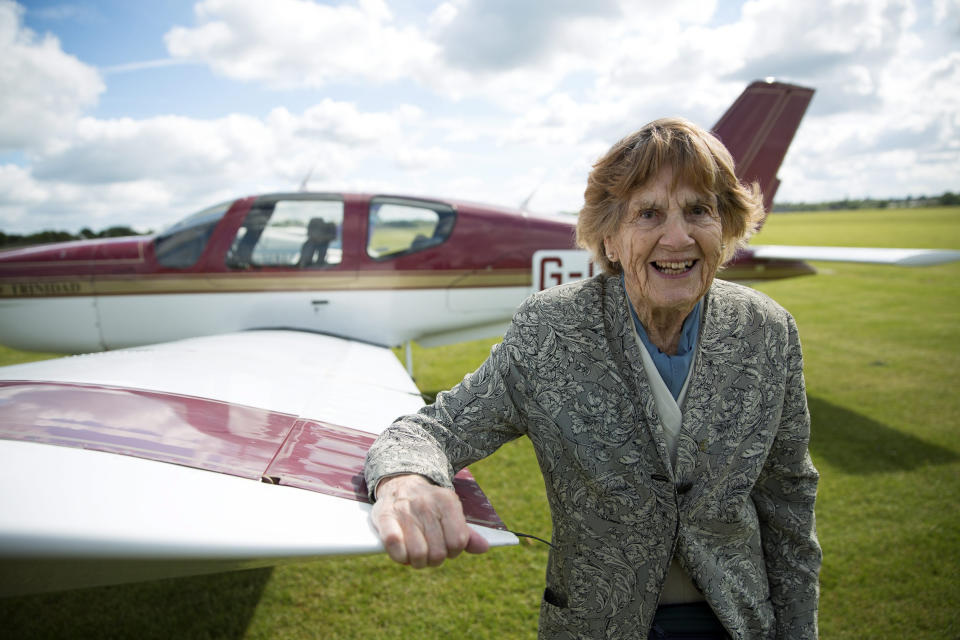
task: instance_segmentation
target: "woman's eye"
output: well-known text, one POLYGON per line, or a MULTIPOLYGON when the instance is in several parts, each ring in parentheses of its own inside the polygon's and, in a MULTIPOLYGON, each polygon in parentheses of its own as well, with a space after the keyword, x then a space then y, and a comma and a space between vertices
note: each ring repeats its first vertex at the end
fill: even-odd
POLYGON ((637 217, 638 219, 647 220, 654 218, 656 215, 656 211, 652 209, 646 209, 639 212, 637 217))

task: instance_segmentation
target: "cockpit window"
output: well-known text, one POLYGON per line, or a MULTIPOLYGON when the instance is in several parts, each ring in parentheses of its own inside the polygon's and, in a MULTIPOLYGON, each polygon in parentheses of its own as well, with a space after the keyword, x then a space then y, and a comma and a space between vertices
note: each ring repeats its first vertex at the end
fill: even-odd
POLYGON ((385 259, 426 249, 444 243, 452 232, 456 218, 455 210, 448 205, 443 204, 384 197, 378 197, 371 200, 369 215, 367 254, 375 259, 385 259))
POLYGON ((239 230, 227 255, 227 266, 234 269, 269 267, 281 267, 307 269, 320 269, 340 264, 342 257, 342 242, 343 202, 339 199, 295 199, 265 200, 254 204, 239 230))
POLYGON ((158 235, 155 240, 155 254, 160 265, 172 268, 190 268, 199 260, 216 225, 228 210, 233 201, 229 201, 208 208, 193 214, 169 227, 158 235))

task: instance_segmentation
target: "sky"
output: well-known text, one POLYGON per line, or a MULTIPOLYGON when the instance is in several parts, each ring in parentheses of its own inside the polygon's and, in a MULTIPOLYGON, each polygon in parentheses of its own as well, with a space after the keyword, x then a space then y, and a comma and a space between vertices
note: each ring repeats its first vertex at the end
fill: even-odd
POLYGON ((0 231, 15 233, 124 226, 157 231, 197 210, 238 196, 298 189, 306 178, 310 191, 367 191, 455 198, 517 207, 525 199, 533 212, 578 211, 589 168, 614 142, 655 118, 681 115, 709 129, 750 81, 771 77, 817 90, 780 172, 779 202, 816 202, 846 198, 897 198, 960 191, 960 0, 673 0, 447 0, 227 0, 130 2, 126 0, 0 0, 0 231))

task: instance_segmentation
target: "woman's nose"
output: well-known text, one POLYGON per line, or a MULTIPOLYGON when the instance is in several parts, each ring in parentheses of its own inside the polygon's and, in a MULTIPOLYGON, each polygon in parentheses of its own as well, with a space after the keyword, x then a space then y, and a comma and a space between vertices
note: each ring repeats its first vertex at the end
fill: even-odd
POLYGON ((689 223, 681 213, 677 213, 671 212, 667 217, 664 223, 663 232, 659 241, 661 245, 675 249, 688 247, 695 242, 690 234, 689 223))

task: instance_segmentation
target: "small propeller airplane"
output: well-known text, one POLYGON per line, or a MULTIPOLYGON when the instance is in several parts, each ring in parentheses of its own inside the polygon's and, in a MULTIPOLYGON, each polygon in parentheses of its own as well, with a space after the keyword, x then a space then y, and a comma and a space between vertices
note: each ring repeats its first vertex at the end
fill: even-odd
MULTIPOLYGON (((378 552, 382 547, 368 520, 369 502, 362 474, 363 455, 377 433, 399 415, 416 411, 423 403, 410 376, 410 340, 429 346, 500 334, 519 303, 533 291, 593 274, 587 253, 573 249, 573 217, 547 216, 465 202, 390 194, 296 192, 245 197, 205 209, 152 236, 54 244, 0 252, 0 343, 19 349, 88 354, 0 369, 0 596, 262 566, 332 554, 378 552), (407 344, 407 372, 387 347, 407 344)), ((814 90, 770 81, 751 83, 713 129, 734 155, 741 180, 760 183, 768 209, 779 184, 777 172, 814 90)), ((754 281, 814 273, 805 259, 918 264, 960 259, 960 252, 767 246, 744 249, 721 275, 728 280, 754 281)), ((469 522, 495 546, 517 543, 466 469, 456 482, 469 522)))

